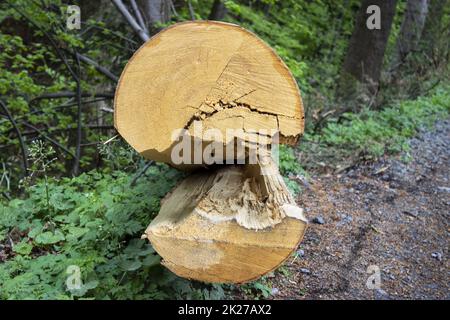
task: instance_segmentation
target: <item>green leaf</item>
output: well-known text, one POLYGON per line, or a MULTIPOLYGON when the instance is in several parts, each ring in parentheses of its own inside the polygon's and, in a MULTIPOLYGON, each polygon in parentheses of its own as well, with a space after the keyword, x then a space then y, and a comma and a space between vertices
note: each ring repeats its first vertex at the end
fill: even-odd
POLYGON ((160 257, 158 255, 154 255, 152 254, 143 259, 142 264, 144 266, 150 267, 151 266, 158 265, 160 262, 160 257))
POLYGON ((138 269, 142 266, 142 263, 138 260, 130 261, 132 260, 124 260, 118 265, 125 271, 134 271, 138 269))
POLYGON ((75 238, 78 238, 86 234, 90 230, 89 228, 85 228, 73 226, 70 226, 68 229, 69 235, 75 238))
POLYGON ((28 235, 30 238, 34 238, 39 234, 42 232, 43 226, 38 222, 35 223, 38 225, 36 225, 32 228, 28 234, 28 235))
POLYGON ((86 290, 88 290, 93 289, 97 287, 99 283, 99 281, 95 280, 93 280, 88 282, 83 285, 86 290))
POLYGON ((55 233, 48 231, 42 233, 36 236, 35 241, 39 244, 45 244, 43 245, 50 244, 54 244, 59 242, 65 240, 65 238, 61 231, 57 230, 55 233))
POLYGON ((33 248, 34 247, 30 244, 26 242, 21 242, 15 245, 14 244, 13 251, 15 252, 22 255, 29 255, 31 252, 33 248))

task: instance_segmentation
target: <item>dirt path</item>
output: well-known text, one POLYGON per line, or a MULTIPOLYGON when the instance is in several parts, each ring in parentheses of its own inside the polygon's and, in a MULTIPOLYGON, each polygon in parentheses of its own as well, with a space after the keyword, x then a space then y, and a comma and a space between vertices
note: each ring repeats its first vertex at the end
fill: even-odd
POLYGON ((450 121, 438 122, 434 132, 424 131, 410 142, 412 159, 407 163, 400 161, 400 157, 383 159, 375 163, 359 165, 339 175, 313 177, 309 183, 303 186, 304 191, 298 200, 309 218, 313 220, 295 257, 291 258, 282 269, 269 279, 273 287, 273 298, 280 299, 450 299, 448 251, 450 230, 449 222, 450 202, 450 121), (369 289, 366 285, 368 278, 379 267, 381 282, 379 289, 369 289), (367 273, 368 266, 373 266, 371 272, 367 273))

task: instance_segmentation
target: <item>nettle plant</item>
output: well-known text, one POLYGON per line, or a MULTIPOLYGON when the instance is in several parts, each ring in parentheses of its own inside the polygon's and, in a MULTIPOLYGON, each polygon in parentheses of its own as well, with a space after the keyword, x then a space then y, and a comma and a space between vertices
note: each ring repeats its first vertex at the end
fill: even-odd
POLYGON ((152 214, 158 213, 160 200, 175 184, 179 176, 179 172, 162 165, 155 165, 150 168, 145 175, 138 180, 134 187, 129 187, 134 175, 116 171, 108 175, 95 172, 83 174, 75 178, 64 178, 59 181, 49 178, 47 182, 41 182, 29 187, 29 196, 25 199, 16 199, 6 204, 0 204, 0 241, 1 247, 0 282, 2 286, 0 293, 0 299, 69 299, 78 297, 104 299, 142 299, 175 297, 186 298, 220 297, 223 293, 222 288, 196 284, 176 277, 160 265, 160 259, 149 244, 139 238, 152 214), (69 276, 66 272, 70 266, 76 266, 80 269, 81 285, 79 289, 69 290, 66 285, 69 276))
MULTIPOLYGON (((94 171, 72 178, 57 179, 47 175, 49 168, 53 163, 54 151, 48 144, 38 140, 29 146, 30 177, 24 181, 28 196, 23 199, 15 199, 7 203, 0 203, 0 280, 2 284, 0 299, 63 299, 86 298, 104 299, 205 298, 211 299, 224 297, 224 286, 199 284, 179 278, 161 266, 159 257, 148 242, 139 238, 151 218, 159 211, 160 201, 175 185, 183 175, 178 171, 160 163, 149 166, 145 172, 140 168, 133 174, 120 171, 105 173, 94 171), (70 270, 74 267, 79 268, 80 286, 77 290, 67 286, 67 280, 74 275, 70 270)), ((285 177, 299 172, 292 149, 283 147, 280 151, 281 166, 285 177)), ((129 154, 125 152, 122 159, 110 158, 115 163, 128 163, 129 154)), ((259 283, 246 286, 260 292, 259 283)))

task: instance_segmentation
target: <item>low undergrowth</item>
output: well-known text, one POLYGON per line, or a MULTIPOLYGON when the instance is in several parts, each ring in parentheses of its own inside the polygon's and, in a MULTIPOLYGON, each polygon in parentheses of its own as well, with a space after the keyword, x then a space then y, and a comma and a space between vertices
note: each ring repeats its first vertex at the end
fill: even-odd
POLYGON ((150 167, 147 175, 138 180, 134 188, 130 186, 134 176, 118 171, 107 174, 93 172, 71 179, 49 180, 47 184, 43 181, 29 188, 26 199, 16 199, 0 206, 0 299, 69 299, 79 297, 85 298, 108 299, 207 298, 222 296, 222 287, 202 286, 176 277, 160 265, 160 259, 146 240, 140 240, 140 236, 151 219, 158 211, 160 200, 174 185, 180 176, 179 172, 162 165, 150 167), (50 196, 46 201, 46 188, 50 196))
POLYGON ((450 110, 450 94, 447 86, 436 90, 431 96, 421 97, 416 100, 404 101, 393 106, 385 108, 379 111, 365 110, 358 114, 352 113, 343 114, 339 119, 330 120, 319 133, 306 133, 301 142, 298 151, 301 164, 309 171, 316 170, 328 166, 341 167, 347 164, 356 162, 362 159, 367 160, 372 160, 387 154, 394 154, 404 151, 408 151, 408 139, 415 135, 420 128, 429 128, 439 119, 448 117, 450 110))

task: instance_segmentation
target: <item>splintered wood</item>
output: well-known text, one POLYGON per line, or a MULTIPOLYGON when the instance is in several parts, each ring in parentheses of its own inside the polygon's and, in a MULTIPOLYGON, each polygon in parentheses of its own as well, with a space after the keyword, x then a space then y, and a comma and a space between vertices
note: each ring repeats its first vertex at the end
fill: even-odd
POLYGON ((193 171, 163 200, 159 214, 150 224, 143 237, 148 238, 168 268, 180 276, 207 282, 221 282, 240 283, 255 279, 279 266, 288 257, 301 241, 308 223, 286 186, 276 164, 270 156, 270 146, 277 142, 272 133, 277 131, 280 143, 295 144, 304 128, 304 113, 298 87, 287 67, 271 48, 253 34, 235 25, 210 21, 196 21, 177 24, 159 33, 140 48, 130 60, 121 76, 115 98, 115 126, 124 139, 146 158, 167 163, 175 167, 193 171), (186 135, 194 142, 199 142, 201 152, 210 153, 209 144, 216 143, 223 147, 224 158, 233 160, 239 158, 235 152, 229 153, 225 147, 237 140, 223 139, 230 129, 244 133, 235 138, 245 144, 244 160, 248 158, 256 136, 269 148, 267 153, 258 154, 257 161, 230 165, 218 161, 213 168, 204 158, 199 162, 178 163, 174 158, 179 136, 186 135), (207 134, 210 129, 218 130, 222 137, 207 134))
POLYGON ((282 178, 273 163, 264 165, 228 166, 209 172, 201 172, 193 174, 183 181, 163 203, 159 214, 148 227, 145 233, 157 251, 164 259, 164 265, 180 276, 211 282, 243 282, 255 279, 273 269, 286 259, 300 241, 306 226, 306 220, 301 209, 297 207, 282 178), (261 175, 260 168, 267 171, 261 175))

